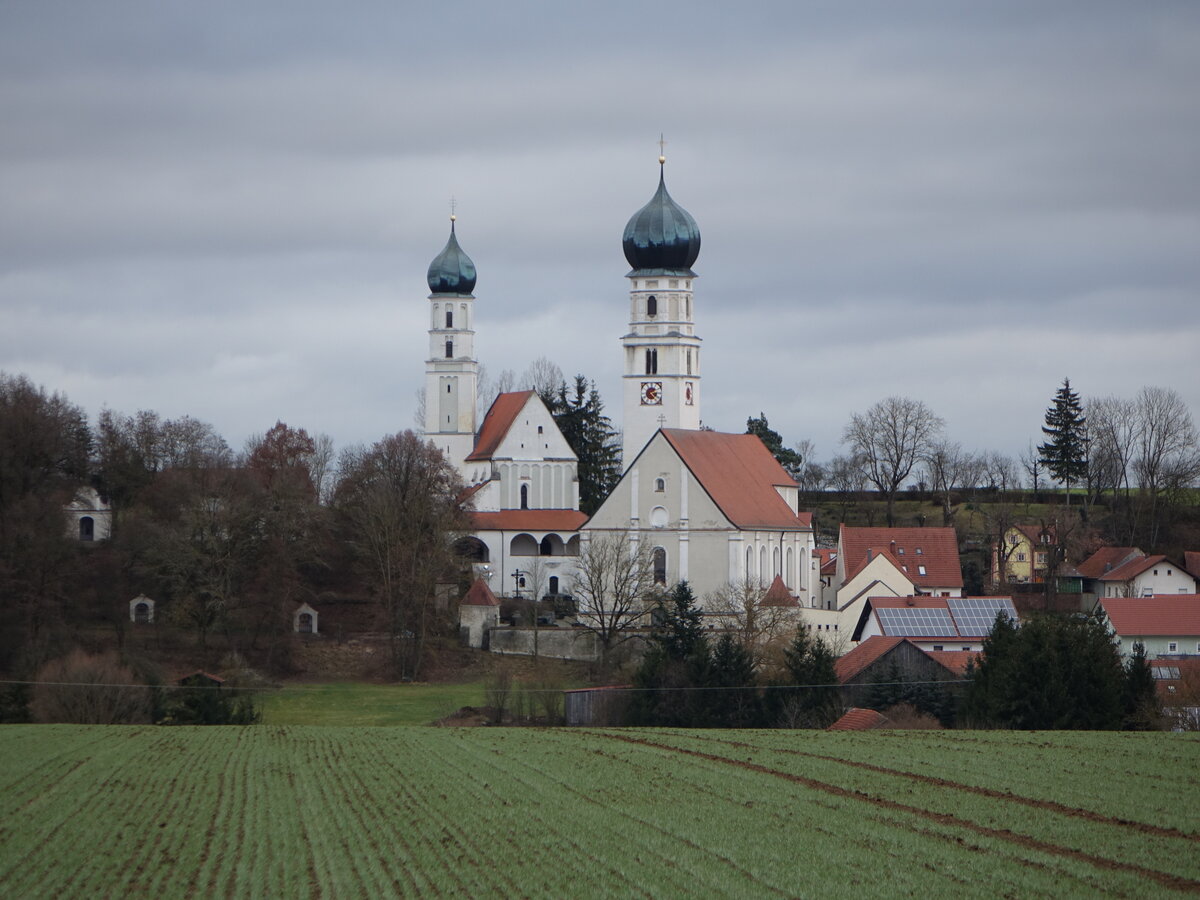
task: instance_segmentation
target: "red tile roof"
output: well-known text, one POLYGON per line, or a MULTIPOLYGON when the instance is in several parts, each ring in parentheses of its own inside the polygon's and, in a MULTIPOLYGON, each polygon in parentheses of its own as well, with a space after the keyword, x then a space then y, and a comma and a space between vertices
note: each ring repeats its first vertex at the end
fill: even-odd
POLYGON ((500 602, 483 579, 479 577, 471 586, 461 602, 462 605, 481 606, 489 607, 494 606, 499 606, 500 602))
POLYGON ((1166 561, 1166 557, 1161 555, 1138 557, 1130 560, 1100 576, 1099 580, 1107 582, 1125 582, 1131 580, 1149 569, 1153 566, 1166 561))
POLYGON ((1184 595, 1162 595, 1134 598, 1103 598, 1098 601, 1106 613, 1116 633, 1122 636, 1187 636, 1200 635, 1200 594, 1184 595))
POLYGON ((870 527, 850 527, 843 524, 840 531, 839 552, 843 557, 848 582, 869 562, 868 552, 886 548, 907 569, 905 573, 918 588, 961 588, 963 584, 956 532, 952 527, 904 528, 870 527), (925 575, 920 574, 919 566, 925 566, 925 575))
POLYGON ((1133 557, 1141 557, 1145 555, 1140 549, 1133 547, 1102 547, 1076 567, 1079 574, 1085 578, 1094 579, 1100 577, 1109 571, 1116 568, 1133 557))
POLYGON ((587 520, 588 516, 576 510, 564 509, 534 509, 532 510, 504 510, 496 512, 473 512, 469 513, 473 529, 477 531, 494 531, 503 530, 571 532, 578 531, 587 520))
POLYGON ((531 391, 500 393, 487 412, 476 440, 473 452, 467 457, 467 461, 485 461, 490 459, 527 402, 535 392, 531 391))
POLYGON ((798 598, 791 593, 784 583, 780 575, 776 575, 774 580, 768 589, 761 602, 760 606, 773 607, 796 607, 800 606, 798 598))
POLYGON ((836 574, 836 570, 837 552, 836 548, 816 548, 814 551, 820 561, 820 575, 832 575, 836 574))
POLYGON ((973 661, 978 662, 979 652, 975 651, 925 651, 928 656, 953 673, 960 676, 965 674, 969 663, 973 661))
POLYGON ((881 658, 892 649, 907 639, 902 637, 886 637, 877 635, 867 639, 835 661, 835 672, 840 683, 845 683, 881 658))
POLYGON ((1048 534, 1050 539, 1047 545, 1053 545, 1056 541, 1056 535, 1054 526, 1044 526, 1040 524, 1018 524, 1013 526, 1017 530, 1022 533, 1031 544, 1036 545, 1042 545, 1041 535, 1044 533, 1048 534))
POLYGON ((743 529, 765 528, 792 530, 811 530, 811 513, 796 514, 775 487, 797 488, 796 484, 756 435, 670 429, 661 432, 731 524, 743 529))
POLYGON ((871 730, 887 726, 890 722, 885 716, 874 710, 858 708, 852 708, 828 728, 828 730, 845 730, 860 731, 871 730))

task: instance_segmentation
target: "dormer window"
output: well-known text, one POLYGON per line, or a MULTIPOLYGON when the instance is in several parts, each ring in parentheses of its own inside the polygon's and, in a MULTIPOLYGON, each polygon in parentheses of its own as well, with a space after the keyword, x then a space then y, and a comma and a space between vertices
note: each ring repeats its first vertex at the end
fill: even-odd
POLYGON ((654 295, 650 295, 647 299, 647 318, 655 318, 657 315, 657 300, 654 295))

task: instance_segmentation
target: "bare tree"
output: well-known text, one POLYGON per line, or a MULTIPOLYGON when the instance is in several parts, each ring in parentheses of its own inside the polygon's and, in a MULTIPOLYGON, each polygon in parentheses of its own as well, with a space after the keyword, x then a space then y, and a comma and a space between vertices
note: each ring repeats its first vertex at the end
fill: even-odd
POLYGON ((556 394, 565 383, 565 378, 560 367, 546 357, 542 356, 534 360, 522 375, 521 380, 522 389, 535 391, 549 405, 556 394))
POLYGON ((705 612, 720 616, 724 627, 733 633, 761 666, 772 650, 779 650, 778 645, 794 634, 799 618, 797 608, 783 606, 766 602, 767 589, 759 585, 756 579, 746 578, 738 582, 728 584, 709 597, 704 604, 705 612))
POLYGON ((1192 485, 1200 474, 1200 442, 1194 422, 1182 398, 1174 390, 1156 387, 1143 387, 1135 400, 1138 422, 1133 468, 1149 508, 1149 544, 1157 545, 1161 523, 1161 502, 1164 496, 1192 485))
POLYGON ((835 456, 826 467, 828 486, 839 494, 840 519, 844 520, 851 504, 866 485, 866 477, 864 467, 860 459, 852 455, 850 456, 835 456))
POLYGON ((954 520, 953 493, 955 488, 974 487, 978 480, 977 475, 979 468, 975 457, 957 443, 942 439, 934 442, 930 447, 923 461, 924 475, 932 490, 938 495, 941 503, 944 527, 952 525, 954 520))
POLYGON ((1040 484, 1044 471, 1040 455, 1030 442, 1028 449, 1020 454, 1020 463, 1024 472, 1029 475, 1031 491, 1036 495, 1040 488, 1040 484))
POLYGON ((632 548, 621 533, 594 534, 581 550, 573 590, 580 605, 579 620, 583 628, 595 634, 601 646, 603 664, 607 668, 613 651, 633 637, 635 629, 647 623, 652 601, 658 589, 654 582, 651 550, 644 541, 632 548))
POLYGON ((1017 465, 1011 457, 998 452, 991 452, 981 457, 983 476, 986 486, 990 490, 1006 493, 1020 485, 1020 472, 1017 465))
POLYGON ((453 545, 466 526, 465 514, 456 501, 463 487, 454 468, 434 446, 410 431, 383 438, 369 448, 353 448, 343 451, 334 502, 345 533, 356 551, 364 574, 385 617, 390 643, 393 672, 396 677, 418 678, 426 640, 436 626, 435 593, 439 580, 450 573, 456 563, 453 545))
POLYGON ((843 440, 863 461, 867 478, 887 499, 887 520, 889 527, 895 524, 894 506, 896 494, 919 460, 925 456, 935 438, 940 434, 944 422, 922 402, 903 397, 891 396, 877 403, 863 414, 854 414, 844 430, 843 440))
POLYGON ((312 480, 317 492, 318 501, 323 504, 328 503, 331 498, 333 485, 333 466, 335 458, 335 445, 332 437, 325 433, 320 433, 313 436, 314 448, 310 463, 312 480))

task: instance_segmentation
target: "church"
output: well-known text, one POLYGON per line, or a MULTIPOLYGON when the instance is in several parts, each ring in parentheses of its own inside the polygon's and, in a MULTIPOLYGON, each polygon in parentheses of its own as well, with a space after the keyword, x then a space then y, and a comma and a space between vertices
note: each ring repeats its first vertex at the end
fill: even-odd
POLYGON ((753 581, 765 588, 779 577, 800 607, 808 607, 815 577, 812 517, 798 509, 798 487, 755 435, 718 433, 701 427, 701 340, 695 329, 694 281, 701 240, 696 220, 670 197, 665 184, 665 157, 659 156, 660 179, 653 198, 630 218, 622 238, 629 285, 628 329, 620 339, 623 357, 622 423, 623 476, 590 520, 579 511, 577 459, 536 392, 527 391, 498 394, 480 424, 477 395, 479 371, 474 345, 476 267, 458 243, 453 215, 448 243, 429 266, 430 348, 425 381, 425 435, 459 469, 472 504, 473 534, 460 545, 474 561, 476 572, 497 595, 570 595, 576 562, 591 540, 615 533, 633 549, 649 547, 656 581, 667 587, 686 579, 701 600, 731 586, 753 581))

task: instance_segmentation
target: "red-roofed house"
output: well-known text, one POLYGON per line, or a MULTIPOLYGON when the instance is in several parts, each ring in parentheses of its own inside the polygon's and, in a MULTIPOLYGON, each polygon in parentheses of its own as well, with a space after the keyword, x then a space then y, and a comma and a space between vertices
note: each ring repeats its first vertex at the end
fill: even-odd
POLYGON ((1044 583, 1046 574, 1057 546, 1056 530, 1053 525, 1018 524, 1007 529, 1003 536, 1001 546, 992 546, 992 583, 1044 583))
POLYGON ((1180 566, 1161 555, 1135 557, 1103 573, 1098 579, 1103 597, 1150 597, 1155 595, 1194 594, 1197 589, 1197 580, 1180 566))
POLYGON ((467 645, 474 648, 486 647, 488 632, 499 624, 500 602, 483 578, 477 578, 463 597, 459 608, 460 630, 467 645))
POLYGON ((1142 643, 1149 657, 1165 655, 1200 655, 1200 594, 1164 595, 1148 597, 1123 597, 1101 598, 1098 604, 1118 642, 1122 656, 1132 655, 1134 643, 1142 643))
POLYGON ((615 533, 635 545, 646 542, 653 550, 657 578, 666 586, 687 579, 700 599, 748 581, 766 589, 779 575, 786 590, 803 606, 809 606, 813 579, 813 538, 811 514, 799 512, 798 488, 756 435, 673 429, 659 430, 628 466, 621 480, 583 529, 584 541, 615 533))
POLYGON ((887 727, 890 722, 883 714, 871 709, 852 708, 826 730, 840 730, 863 731, 887 727))
POLYGON ((1015 622, 1019 619, 1011 597, 872 597, 866 601, 852 635, 852 640, 865 641, 874 636, 901 637, 912 641, 923 650, 973 652, 981 650, 983 640, 991 630, 998 613, 1003 613, 1015 622))

